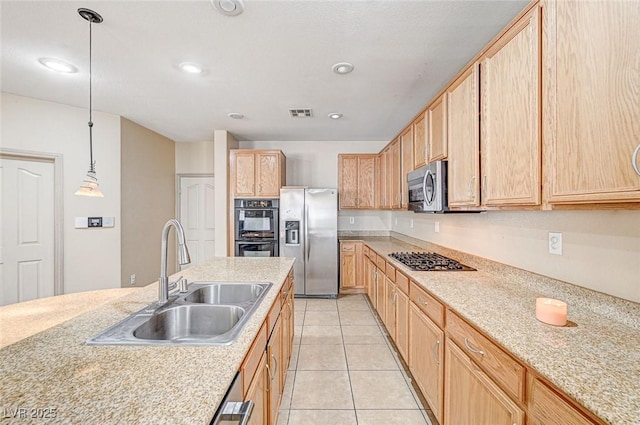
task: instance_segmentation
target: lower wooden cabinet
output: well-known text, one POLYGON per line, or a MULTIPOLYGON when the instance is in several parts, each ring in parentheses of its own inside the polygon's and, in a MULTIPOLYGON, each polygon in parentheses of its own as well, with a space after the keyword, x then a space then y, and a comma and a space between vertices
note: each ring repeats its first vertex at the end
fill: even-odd
POLYGON ((579 410, 575 408, 558 393, 552 389, 536 377, 529 376, 529 384, 528 425, 541 425, 552 424, 575 425, 593 425, 594 423, 583 415, 579 410))
POLYGON ((341 292, 348 292, 352 290, 358 290, 352 292, 364 292, 365 286, 365 282, 363 278, 364 258, 362 249, 363 245, 362 242, 342 241, 340 244, 340 288, 341 292))
MULTIPOLYGON (((409 309, 409 368, 422 393, 438 421, 442 424, 443 402, 444 389, 443 382, 444 377, 443 358, 444 332, 416 306, 412 303, 409 309)), ((452 421, 445 424, 488 424, 492 422, 462 422, 452 421)))
POLYGON ((514 402, 482 371, 473 362, 452 340, 447 339, 445 350, 445 373, 444 380, 445 384, 444 425, 464 424, 471 425, 481 425, 485 424, 498 425, 523 425, 525 416, 523 410, 514 402))
POLYGON ((259 362, 257 370, 250 385, 245 399, 254 401, 254 407, 247 425, 263 425, 268 424, 267 420, 269 416, 268 404, 269 400, 268 385, 267 380, 269 379, 266 366, 266 352, 265 350, 259 362))
POLYGON ((267 371, 269 376, 268 380, 269 404, 269 424, 274 425, 277 423, 277 419, 282 392, 284 387, 284 383, 281 372, 282 364, 281 360, 282 348, 282 319, 278 318, 268 343, 266 352, 267 356, 266 363, 267 371))
POLYGON ((406 361, 408 360, 409 348, 409 297, 402 291, 398 285, 396 285, 396 289, 397 293, 395 306, 396 306, 396 336, 395 340, 396 346, 402 358, 406 361))
POLYGON ((389 334, 394 341, 396 340, 396 301, 397 293, 396 288, 394 283, 389 277, 385 277, 385 306, 383 320, 389 334))

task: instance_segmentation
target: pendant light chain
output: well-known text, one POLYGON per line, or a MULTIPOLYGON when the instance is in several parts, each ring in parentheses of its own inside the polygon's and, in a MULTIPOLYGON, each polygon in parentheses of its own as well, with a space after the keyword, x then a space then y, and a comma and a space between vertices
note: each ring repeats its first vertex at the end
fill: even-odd
POLYGON ((90 133, 90 172, 95 173, 95 163, 93 159, 92 150, 92 129, 93 125, 92 118, 92 25, 93 19, 89 19, 89 69, 90 73, 89 78, 90 85, 89 98, 89 120, 88 124, 90 133))

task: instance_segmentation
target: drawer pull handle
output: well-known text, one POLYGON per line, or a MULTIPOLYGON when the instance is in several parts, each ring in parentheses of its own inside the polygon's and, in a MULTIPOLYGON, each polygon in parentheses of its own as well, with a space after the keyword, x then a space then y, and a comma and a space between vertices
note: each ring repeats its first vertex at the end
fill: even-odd
POLYGON ((433 350, 433 356, 435 360, 438 365, 440 364, 439 354, 439 350, 438 349, 441 341, 437 340, 433 347, 432 352, 433 350))
MULTIPOLYGON (((273 376, 272 376, 270 367, 268 361, 265 365, 268 373, 269 381, 271 381, 273 380, 273 376)), ((270 386, 269 384, 268 387, 270 386)), ((267 389, 268 391, 268 388, 267 389)))
POLYGON ((427 301, 422 300, 421 296, 418 296, 417 298, 417 302, 422 305, 427 306, 427 301))
POLYGON ((635 172, 640 176, 640 170, 638 167, 637 161, 638 159, 638 155, 640 152, 640 145, 638 145, 635 149, 632 155, 631 162, 632 162, 632 166, 635 172))
POLYGON ((475 349, 470 345, 469 340, 466 336, 464 341, 466 348, 473 353, 481 355, 483 355, 486 353, 482 350, 475 349))
POLYGON ((278 368, 278 361, 276 357, 272 354, 271 355, 272 359, 273 359, 275 364, 274 371, 274 377, 270 378, 273 380, 275 377, 276 372, 277 374, 278 368))

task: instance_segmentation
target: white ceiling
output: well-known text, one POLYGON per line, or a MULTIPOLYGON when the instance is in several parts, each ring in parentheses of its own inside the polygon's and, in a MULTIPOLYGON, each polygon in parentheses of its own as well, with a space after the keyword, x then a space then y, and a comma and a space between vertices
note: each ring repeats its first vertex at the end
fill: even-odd
MULTIPOLYGON (((94 109, 121 115, 177 141, 211 141, 214 128, 228 130, 240 140, 389 140, 421 109, 432 96, 525 6, 529 0, 475 1, 389 0, 385 1, 309 0, 245 0, 245 13, 233 18, 220 15, 208 1, 0 1, 1 10, 1 91, 81 107, 88 107, 88 23, 77 14, 77 7, 88 7, 103 15, 104 21, 93 29, 94 109), (80 72, 66 76, 44 69, 38 62, 39 57, 52 57, 72 62, 80 72), (176 66, 185 61, 200 63, 207 71, 201 75, 187 75, 176 66), (342 76, 331 72, 332 64, 344 60, 355 64, 353 73, 342 76), (314 118, 289 118, 289 107, 313 108, 314 118), (241 121, 226 117, 230 111, 246 115, 241 121), (343 119, 333 121, 326 116, 331 112, 343 113, 343 119)), ((98 121, 93 131, 100 131, 98 121)))

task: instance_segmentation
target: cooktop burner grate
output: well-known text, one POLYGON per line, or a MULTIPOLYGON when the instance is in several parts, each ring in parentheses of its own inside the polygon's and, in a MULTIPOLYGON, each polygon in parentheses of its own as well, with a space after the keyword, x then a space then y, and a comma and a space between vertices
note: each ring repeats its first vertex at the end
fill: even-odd
POLYGON ((475 271, 476 269, 470 267, 462 264, 455 260, 443 256, 439 254, 426 252, 398 252, 389 254, 390 257, 400 262, 408 267, 412 270, 421 271, 475 271))

